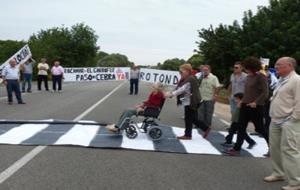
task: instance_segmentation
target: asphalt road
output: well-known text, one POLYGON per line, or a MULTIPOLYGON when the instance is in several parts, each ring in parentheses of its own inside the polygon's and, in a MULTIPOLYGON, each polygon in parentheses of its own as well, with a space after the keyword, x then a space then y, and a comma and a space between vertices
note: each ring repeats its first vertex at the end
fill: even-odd
MULTIPOLYGON (((142 189, 215 190, 279 190, 284 183, 265 184, 261 178, 271 173, 270 160, 258 158, 181 154, 140 151, 83 148, 77 147, 50 147, 45 149, 0 185, 0 190, 85 190, 108 189, 142 189)), ((42 91, 23 95, 27 105, 7 105, 4 90, 0 87, 0 119, 56 119, 73 120, 108 94, 123 82, 92 82, 90 83, 73 83, 65 85, 63 93, 59 94, 42 91)), ((111 123, 116 121, 123 110, 144 100, 149 92, 148 84, 142 83, 139 96, 128 96, 128 84, 126 81, 121 87, 81 119, 111 123)), ((35 147, 27 146, 16 146, 0 145, 0 173, 9 167, 35 147)), ((167 100, 161 115, 161 123, 174 126, 183 127, 182 109, 177 107, 174 100, 167 100)), ((214 118, 213 125, 214 130, 224 130, 226 126, 219 118, 214 118)))

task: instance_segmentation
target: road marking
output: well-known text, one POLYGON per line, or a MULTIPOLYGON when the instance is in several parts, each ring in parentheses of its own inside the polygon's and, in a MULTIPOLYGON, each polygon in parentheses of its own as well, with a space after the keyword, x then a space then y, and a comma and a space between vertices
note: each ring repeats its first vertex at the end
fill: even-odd
POLYGON ((228 126, 232 125, 227 121, 223 119, 219 118, 219 120, 228 126))
POLYGON ((231 123, 219 117, 215 114, 213 114, 213 117, 217 118, 219 120, 226 125, 229 126, 231 125, 231 123))
MULTIPOLYGON (((9 167, 7 169, 0 173, 0 184, 2 184, 4 182, 19 170, 29 162, 36 156, 46 148, 48 146, 37 146, 29 152, 24 156, 14 163, 9 167)), ((84 117, 92 111, 99 105, 107 99, 115 92, 123 86, 126 82, 123 82, 119 85, 104 97, 97 102, 97 103, 93 105, 89 108, 83 112, 83 113, 76 117, 73 121, 78 121, 84 117)))

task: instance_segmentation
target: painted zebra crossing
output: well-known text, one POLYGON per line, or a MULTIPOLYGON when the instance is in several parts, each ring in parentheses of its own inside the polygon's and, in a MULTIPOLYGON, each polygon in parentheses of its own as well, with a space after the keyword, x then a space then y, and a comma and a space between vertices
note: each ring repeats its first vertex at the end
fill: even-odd
MULTIPOLYGON (((223 155, 224 148, 220 144, 224 141, 224 137, 228 133, 224 132, 212 131, 207 139, 203 139, 200 134, 200 131, 196 129, 193 130, 193 140, 189 141, 180 141, 176 139, 176 136, 183 134, 184 130, 183 128, 163 126, 163 130, 164 138, 158 141, 153 141, 147 137, 145 133, 139 133, 137 139, 130 139, 121 134, 113 134, 108 131, 102 125, 82 124, 53 124, 2 124, 0 126, 0 144, 23 145, 42 145, 65 146, 77 146, 99 148, 112 148, 155 151, 178 153, 207 154, 214 155, 223 155)), ((246 148, 248 144, 244 143, 241 153, 242 156, 255 157, 263 157, 263 154, 267 151, 268 147, 264 139, 256 136, 252 137, 259 145, 250 150, 246 148)))

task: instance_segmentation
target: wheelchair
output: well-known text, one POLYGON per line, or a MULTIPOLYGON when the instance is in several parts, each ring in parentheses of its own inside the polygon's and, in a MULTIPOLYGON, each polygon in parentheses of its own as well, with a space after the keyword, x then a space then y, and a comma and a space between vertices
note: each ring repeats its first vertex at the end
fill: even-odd
POLYGON ((131 118, 127 118, 123 121, 127 123, 126 124, 123 130, 125 131, 126 136, 130 139, 135 139, 138 135, 138 131, 141 133, 146 133, 149 138, 155 141, 161 140, 163 137, 163 131, 159 124, 158 125, 159 116, 164 104, 165 100, 165 98, 161 103, 160 107, 154 107, 150 106, 146 107, 144 111, 137 114, 136 117, 137 118, 140 116, 144 117, 144 118, 141 125, 139 126, 137 121, 135 119, 131 118))

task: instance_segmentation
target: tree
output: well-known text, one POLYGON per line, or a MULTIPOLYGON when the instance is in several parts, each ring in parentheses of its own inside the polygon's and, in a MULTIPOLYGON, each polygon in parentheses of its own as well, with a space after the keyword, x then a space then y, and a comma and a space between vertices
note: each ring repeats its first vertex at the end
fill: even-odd
POLYGON ((159 65, 158 69, 167 70, 178 70, 180 65, 184 64, 185 62, 185 60, 184 59, 174 58, 172 59, 168 59, 161 64, 159 65))
POLYGON ((27 43, 25 41, 21 41, 5 40, 7 41, 0 40, 0 66, 3 63, 13 55, 27 43))
POLYGON ((247 56, 266 57, 271 59, 271 67, 279 57, 286 56, 291 56, 297 59, 298 63, 300 60, 300 51, 299 47, 300 41, 300 0, 270 0, 270 5, 266 7, 264 6, 258 7, 257 14, 253 15, 252 11, 245 11, 241 26, 236 21, 231 25, 222 25, 222 24, 215 28, 211 27, 207 29, 202 29, 198 31, 199 37, 197 53, 204 56, 204 62, 211 65, 214 73, 216 73, 223 82, 228 81, 230 70, 227 68, 231 68, 234 62, 246 58, 247 56))
POLYGON ((71 67, 83 67, 96 65, 94 59, 99 48, 96 44, 98 37, 93 29, 86 25, 81 23, 73 26, 70 29, 66 27, 56 27, 46 30, 42 30, 36 34, 32 35, 29 39, 29 45, 35 58, 39 59, 43 57, 47 58, 50 63, 57 59, 61 61, 64 66, 71 67))
POLYGON ((189 58, 187 62, 191 64, 194 69, 198 69, 200 65, 201 65, 205 64, 204 59, 204 57, 200 54, 195 54, 193 55, 189 58))
POLYGON ((129 61, 127 57, 127 56, 120 54, 116 53, 118 54, 110 54, 105 56, 99 60, 98 59, 97 66, 102 67, 130 67, 134 65, 134 63, 129 61))

